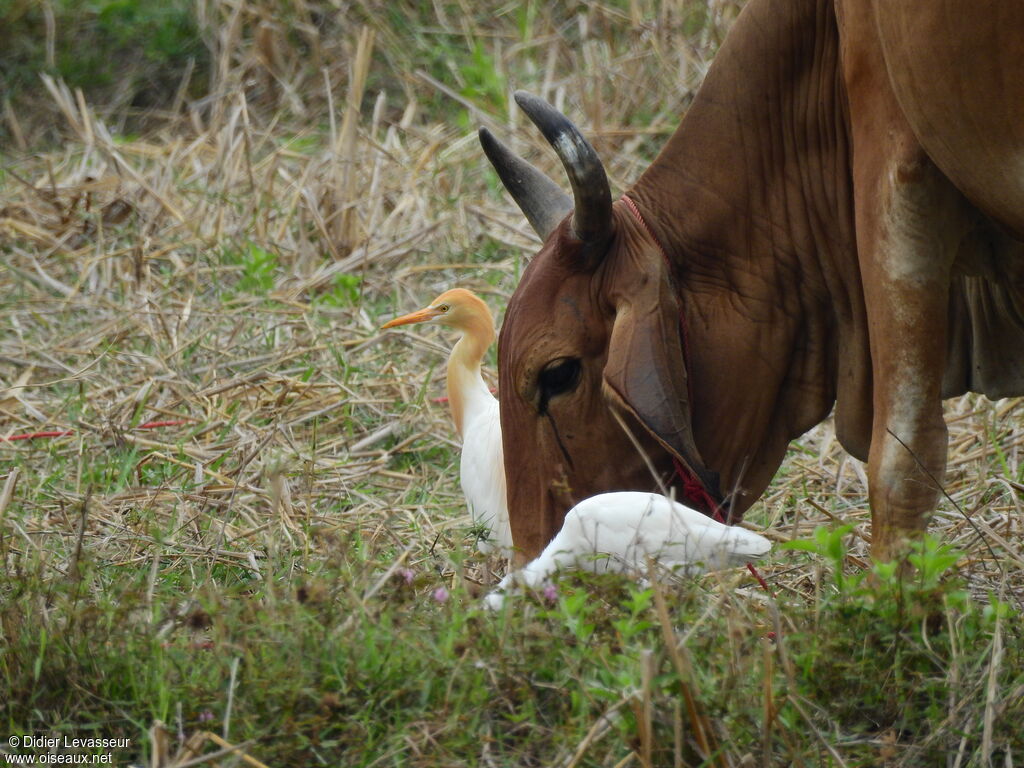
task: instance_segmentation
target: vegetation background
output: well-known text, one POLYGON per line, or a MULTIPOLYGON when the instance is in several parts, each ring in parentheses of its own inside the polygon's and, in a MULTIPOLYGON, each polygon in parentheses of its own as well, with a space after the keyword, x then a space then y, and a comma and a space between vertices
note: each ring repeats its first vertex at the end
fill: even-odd
MULTIPOLYGON (((476 599, 506 566, 478 554, 457 483, 457 446, 440 396, 448 338, 432 329, 379 333, 379 324, 458 283, 482 294, 499 315, 537 241, 483 159, 474 129, 485 124, 557 179, 563 175, 550 151, 509 103, 515 87, 538 93, 562 108, 596 143, 616 189, 628 187, 672 133, 742 3, 731 0, 605 0, 589 3, 332 0, 0 0, 0 568, 0 717, 9 735, 125 738, 127 747, 87 749, 125 766, 334 765, 1012 766, 1024 760, 1022 417, 1020 401, 950 401, 951 463, 944 500, 910 581, 870 564, 864 469, 842 453, 827 422, 793 445, 782 471, 747 520, 782 544, 762 570, 774 593, 763 594, 743 571, 681 582, 660 575, 645 587, 620 578, 565 577, 554 594, 524 596, 493 616, 476 599)), ((3 757, 40 752, 0 740, 3 757)))

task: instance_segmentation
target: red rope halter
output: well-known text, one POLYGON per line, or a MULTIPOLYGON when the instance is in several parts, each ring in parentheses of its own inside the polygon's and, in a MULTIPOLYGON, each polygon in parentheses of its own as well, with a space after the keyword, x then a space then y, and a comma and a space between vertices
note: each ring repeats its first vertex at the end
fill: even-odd
MULTIPOLYGON (((710 510, 710 516, 715 520, 725 525, 726 521, 721 508, 695 474, 685 467, 677 457, 673 456, 674 469, 682 485, 682 493, 685 499, 692 504, 710 510)), ((636 220, 652 239, 657 246, 671 275, 672 265, 667 252, 657 236, 645 220, 633 199, 624 193, 621 198, 636 220)), ((679 318, 684 366, 688 365, 688 335, 684 312, 680 306, 679 318)), ((747 568, 765 591, 773 595, 768 585, 753 565, 748 563, 747 568)), ((689 397, 692 403, 692 390, 689 397)), ((689 378, 687 382, 689 388, 689 378)))

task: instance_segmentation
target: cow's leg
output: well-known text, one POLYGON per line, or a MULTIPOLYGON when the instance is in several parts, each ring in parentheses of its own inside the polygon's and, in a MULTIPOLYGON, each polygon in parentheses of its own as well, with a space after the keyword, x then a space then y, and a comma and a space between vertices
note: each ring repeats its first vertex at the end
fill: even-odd
POLYGON ((882 175, 862 181, 878 192, 872 201, 868 192, 858 196, 858 247, 862 265, 873 364, 874 412, 868 471, 873 528, 873 554, 880 559, 897 558, 906 540, 923 530, 939 498, 946 464, 947 432, 942 413, 941 388, 946 356, 949 274, 961 235, 962 209, 959 195, 924 155, 913 151, 888 156, 882 175))
POLYGON ((873 375, 873 425, 868 470, 874 556, 887 560, 900 556, 906 541, 923 531, 939 497, 946 462, 947 434, 942 414, 941 389, 946 351, 949 278, 956 250, 965 228, 964 200, 928 159, 907 124, 891 91, 868 2, 847 0, 839 5, 844 47, 844 72, 849 100, 852 137, 855 213, 858 251, 867 308, 873 375))

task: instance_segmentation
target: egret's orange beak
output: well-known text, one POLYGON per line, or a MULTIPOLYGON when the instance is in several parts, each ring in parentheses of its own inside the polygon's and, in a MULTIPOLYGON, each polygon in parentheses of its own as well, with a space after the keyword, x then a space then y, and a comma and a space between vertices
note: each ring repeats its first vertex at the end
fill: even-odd
POLYGON ((427 307, 412 313, 395 318, 383 325, 381 329, 386 329, 402 325, 406 325, 428 321, 442 314, 440 309, 433 307, 427 307))

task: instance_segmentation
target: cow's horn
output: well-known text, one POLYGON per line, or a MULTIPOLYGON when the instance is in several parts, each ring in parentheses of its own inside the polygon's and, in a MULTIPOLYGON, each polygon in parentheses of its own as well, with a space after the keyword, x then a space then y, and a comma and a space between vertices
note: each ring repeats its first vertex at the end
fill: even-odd
POLYGON ((512 152, 485 128, 480 127, 479 138, 485 153, 507 189, 539 236, 543 241, 573 208, 573 201, 559 186, 542 172, 512 152))
POLYGON ((575 208, 573 226, 576 236, 587 245, 600 245, 607 241, 611 235, 612 203, 609 183, 603 166, 595 150, 570 120, 545 101, 524 91, 517 91, 514 95, 516 102, 539 129, 557 153, 568 175, 573 192, 575 208))

